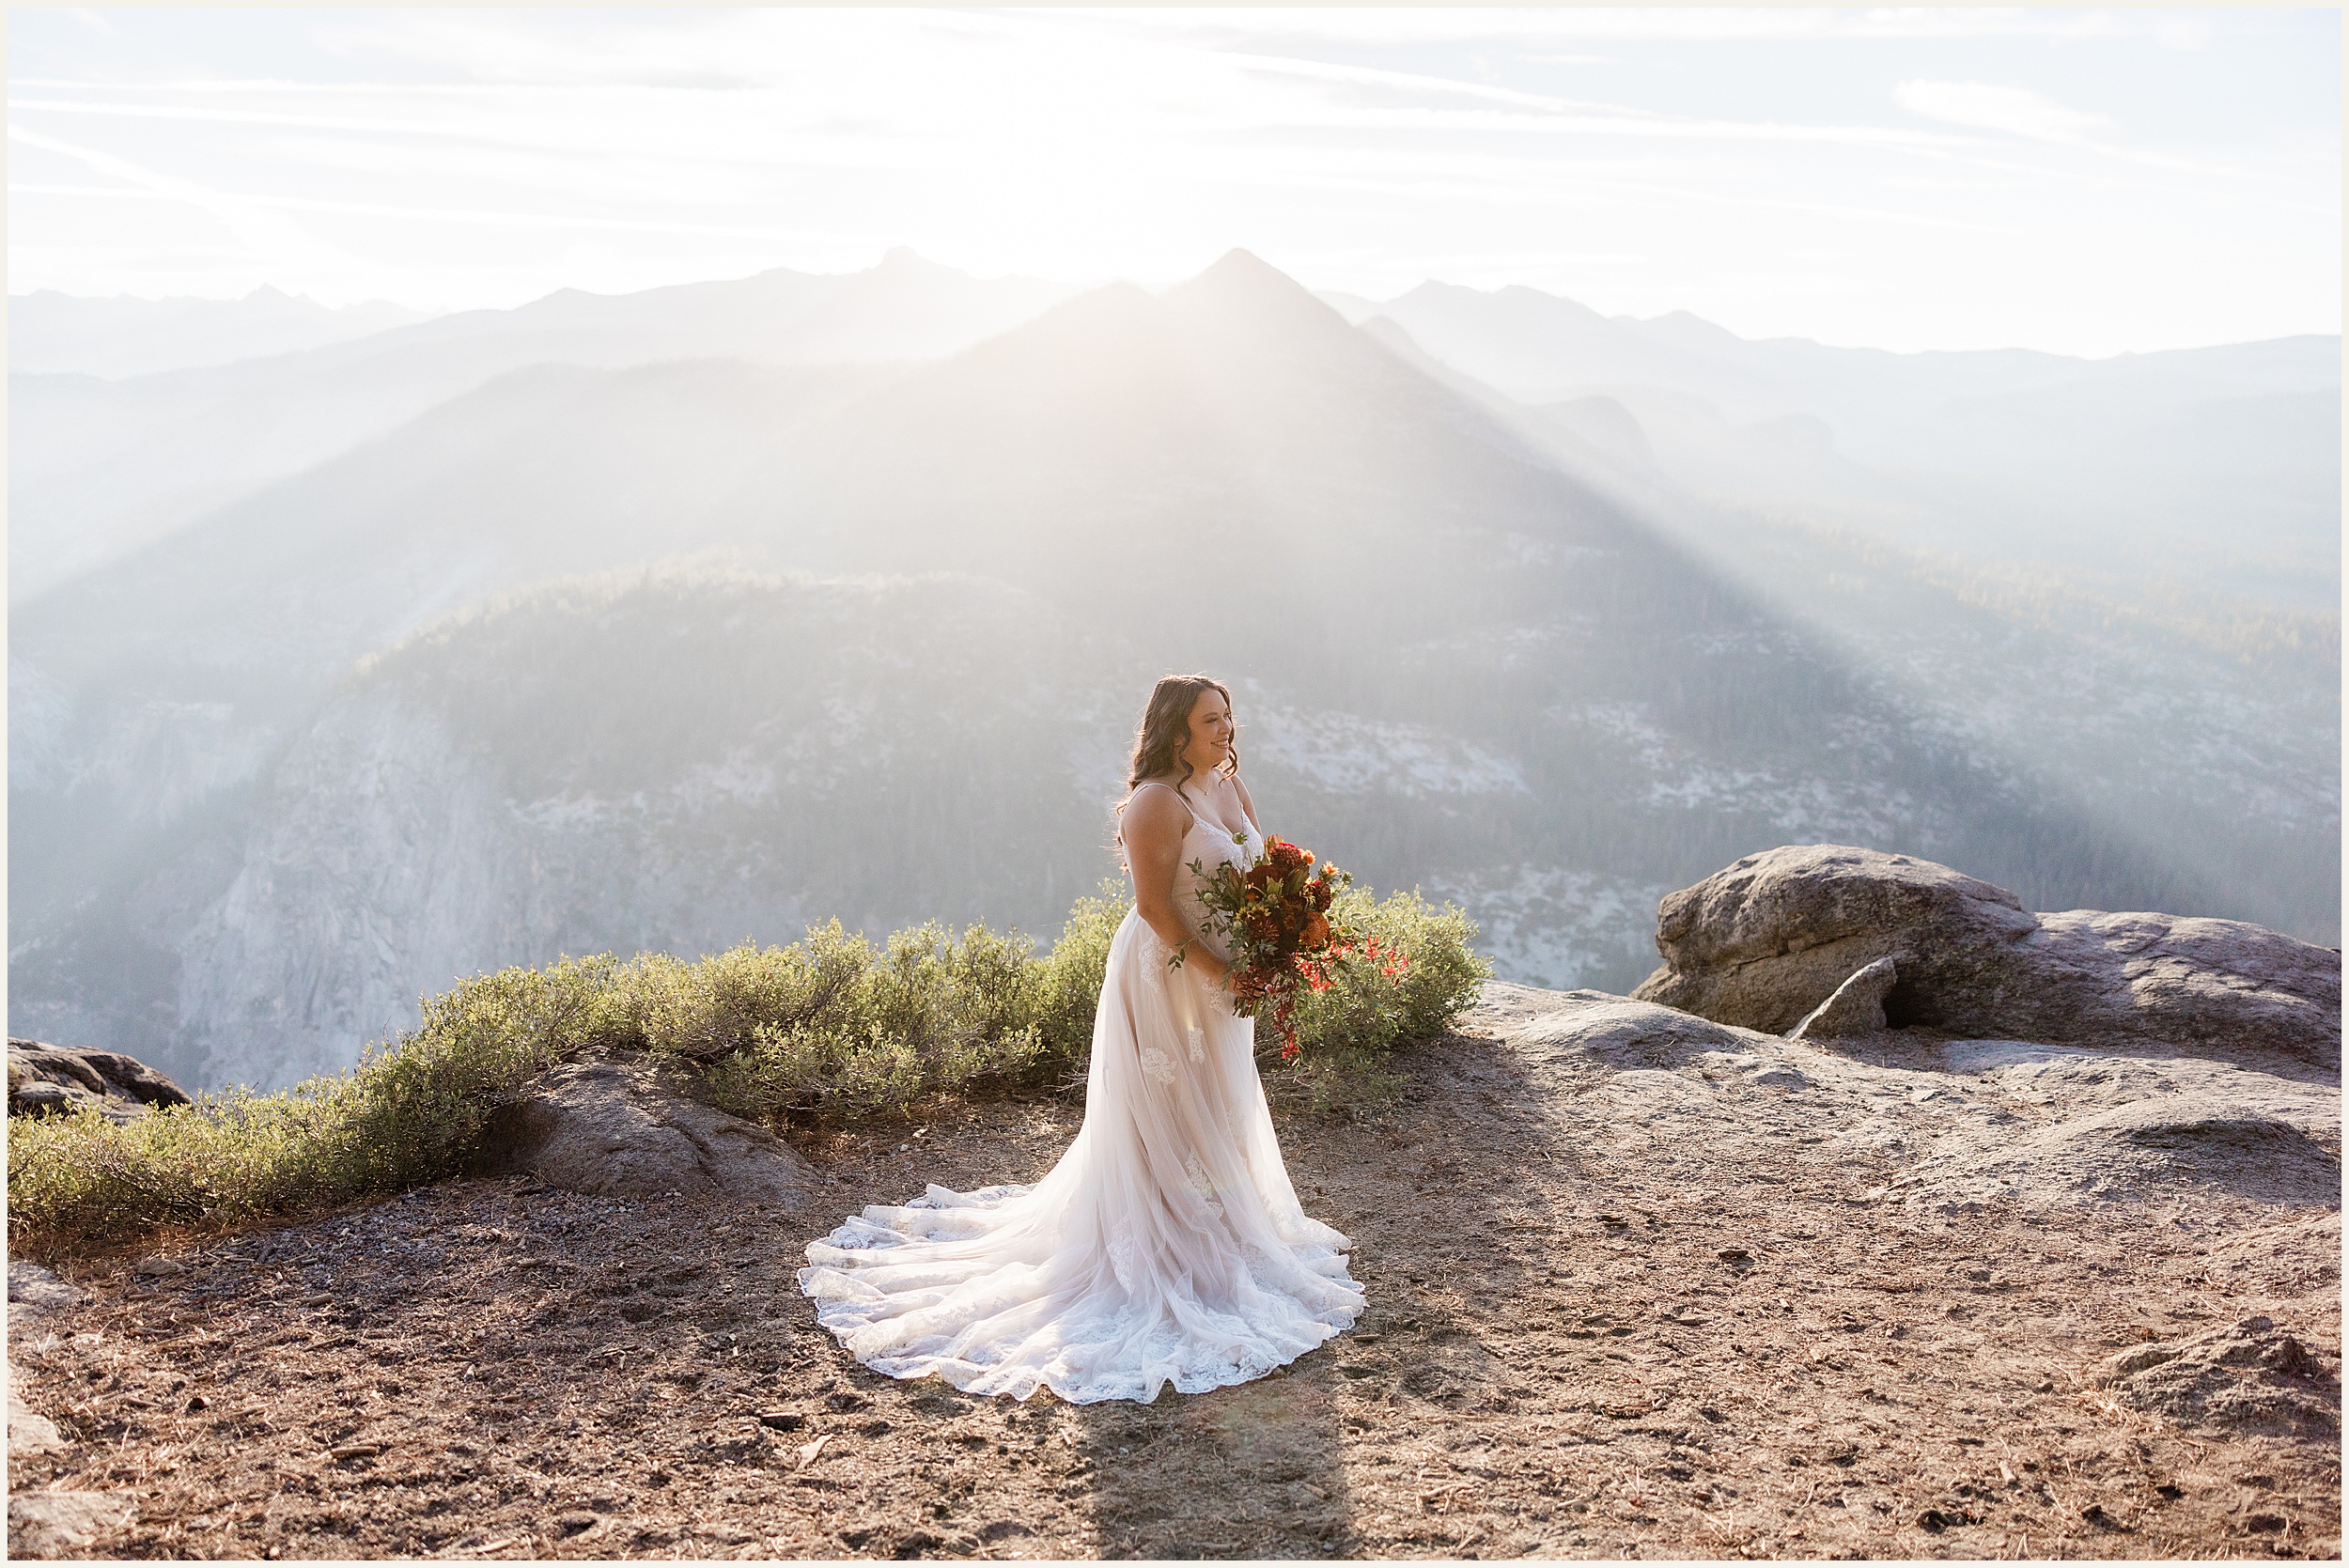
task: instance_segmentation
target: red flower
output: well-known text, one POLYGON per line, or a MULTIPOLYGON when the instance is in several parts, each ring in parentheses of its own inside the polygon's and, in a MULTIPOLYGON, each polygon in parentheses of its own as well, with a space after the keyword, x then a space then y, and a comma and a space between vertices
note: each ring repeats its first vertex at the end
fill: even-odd
POLYGON ((1332 916, 1337 895, 1351 882, 1346 873, 1286 840, 1272 837, 1254 864, 1245 867, 1221 865, 1201 892, 1213 926, 1228 935, 1234 959, 1228 983, 1235 1011, 1247 1017, 1268 1015, 1286 1061, 1300 1054, 1296 1012, 1299 996, 1326 991, 1337 981, 1336 966, 1362 955, 1391 980, 1402 971, 1402 955, 1332 916))

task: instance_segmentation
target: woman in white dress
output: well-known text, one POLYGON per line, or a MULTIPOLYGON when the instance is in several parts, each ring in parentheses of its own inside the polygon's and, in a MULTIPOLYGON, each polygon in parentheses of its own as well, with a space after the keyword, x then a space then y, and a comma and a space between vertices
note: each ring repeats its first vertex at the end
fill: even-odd
POLYGON ((1053 1170, 1032 1187, 998 1186, 964 1194, 935 1186, 905 1207, 873 1205, 807 1249, 800 1285, 817 1303, 818 1319, 863 1363, 899 1378, 935 1374, 968 1391, 1025 1398, 1042 1387, 1073 1403, 1154 1399, 1165 1383, 1190 1393, 1260 1377, 1351 1326, 1365 1300, 1347 1270, 1347 1237, 1303 1214, 1284 1168, 1255 1067, 1252 1020, 1235 1017, 1223 986, 1229 954, 1206 928, 1199 873, 1260 855, 1264 842, 1238 771, 1228 689, 1206 676, 1166 676, 1154 689, 1135 746, 1118 833, 1137 901, 1113 937, 1095 1022, 1083 1126, 1053 1170))

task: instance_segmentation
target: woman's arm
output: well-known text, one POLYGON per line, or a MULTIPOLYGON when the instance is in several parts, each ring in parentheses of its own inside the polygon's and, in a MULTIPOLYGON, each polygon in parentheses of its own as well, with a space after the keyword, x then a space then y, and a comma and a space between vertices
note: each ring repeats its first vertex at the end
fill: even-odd
POLYGON ((1138 913, 1171 951, 1182 954, 1184 964, 1221 985, 1229 968, 1199 940, 1175 908, 1173 887, 1180 865, 1181 843, 1191 823, 1190 814, 1170 789, 1153 788, 1135 793, 1123 815, 1120 831, 1134 881, 1138 913))
POLYGON ((1232 781, 1243 809, 1251 825, 1256 828, 1258 832, 1262 832, 1261 823, 1254 811, 1251 798, 1245 784, 1237 776, 1234 774, 1232 781))

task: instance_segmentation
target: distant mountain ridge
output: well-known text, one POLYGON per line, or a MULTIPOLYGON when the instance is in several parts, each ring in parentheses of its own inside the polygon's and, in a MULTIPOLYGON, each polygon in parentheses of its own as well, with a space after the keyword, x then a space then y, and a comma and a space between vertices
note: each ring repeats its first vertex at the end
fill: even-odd
POLYGON ((2030 349, 1900 351, 1830 346, 1801 338, 1747 339, 1684 311, 1651 318, 1608 317, 1577 302, 1518 285, 1487 291, 1431 280, 1386 303, 1339 293, 1322 296, 1356 325, 1380 316, 1394 321, 1445 363, 1524 401, 1540 403, 1606 385, 1648 386, 1708 398, 1733 422, 1831 408, 1865 432, 1863 399, 1913 403, 2017 395, 2070 381, 2134 380, 2148 385, 2167 380, 2190 396, 2236 396, 2337 389, 2341 383, 2340 336, 2310 334, 2256 342, 2090 359, 2030 349))
POLYGON ((8 367, 13 374, 68 374, 115 380, 304 350, 422 321, 430 314, 380 300, 334 309, 265 285, 238 300, 77 296, 48 289, 8 298, 8 367))
POLYGON ((715 357, 795 365, 924 360, 948 354, 1027 318, 1075 287, 1023 278, 977 280, 898 250, 866 272, 826 276, 776 270, 745 279, 603 297, 568 289, 513 310, 463 312, 293 353, 108 382, 84 376, 19 374, 10 366, 10 602, 179 528, 268 485, 339 456, 502 374, 547 364, 605 367, 715 357))
POLYGON ((1438 362, 1523 402, 1548 409, 1576 437, 1607 399, 1640 431, 1638 449, 1712 499, 1822 518, 1887 539, 2133 582, 2139 590, 2219 592, 2259 602, 2326 607, 2339 604, 2341 338, 2317 335, 2090 361, 2025 349, 1902 354, 1790 339, 1748 340, 1682 312, 1649 319, 1604 316, 1574 302, 1518 286, 1487 291, 1429 282, 1386 303, 1335 296, 1349 320, 1390 323, 1438 362), (2223 509, 2233 526, 2216 537, 2207 520, 2223 509))

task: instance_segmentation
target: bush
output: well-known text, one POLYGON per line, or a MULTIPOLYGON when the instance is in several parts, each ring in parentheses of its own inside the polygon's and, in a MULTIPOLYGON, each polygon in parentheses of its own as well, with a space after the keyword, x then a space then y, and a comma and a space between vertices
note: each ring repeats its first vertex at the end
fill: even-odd
POLYGON ((421 1026, 388 1050, 371 1050, 354 1069, 266 1095, 235 1091, 117 1125, 90 1110, 65 1117, 8 1118, 8 1211, 10 1241, 36 1248, 128 1237, 172 1224, 221 1227, 422 1184, 461 1169, 491 1112, 538 1073, 576 1051, 616 966, 606 957, 480 976, 424 1004, 421 1026))
POLYGON ((1045 1065, 1063 1078, 1081 1078, 1089 1059, 1097 1005, 1113 937, 1132 903, 1122 882, 1110 878, 1101 882, 1095 894, 1076 901, 1050 953, 1041 965, 1034 1020, 1043 1039, 1045 1065))
MULTIPOLYGON (((1402 954, 1405 961, 1401 977, 1389 977, 1378 963, 1359 962, 1339 967, 1327 989, 1301 998, 1296 1018, 1300 1052, 1291 1069, 1314 1110, 1354 1116, 1392 1097, 1401 1082, 1388 1065, 1396 1046, 1439 1035, 1476 997, 1478 986, 1492 970, 1470 947, 1476 927, 1457 906, 1432 907, 1416 893, 1395 893, 1382 903, 1360 889, 1341 893, 1331 911, 1342 923, 1361 927, 1383 949, 1402 954)), ((1260 1047, 1272 1045, 1270 1027, 1259 1026, 1260 1047)))
MULTIPOLYGON (((845 1122, 908 1112, 921 1097, 1032 1082, 1045 1049, 1035 1018, 1043 970, 1028 939, 972 926, 960 936, 934 923, 892 936, 885 953, 842 932, 836 921, 787 949, 738 949, 711 962, 750 971, 774 969, 787 977, 768 991, 785 1002, 763 1017, 734 1013, 729 1021, 746 1027, 705 1072, 707 1097, 720 1107, 746 1116, 845 1122)), ((653 1049, 678 1049, 683 1041, 653 1036, 645 1042, 653 1049)), ((677 967, 690 986, 702 965, 677 967)))
MULTIPOLYGON (((603 955, 475 977, 424 1003, 419 1027, 351 1069, 272 1094, 232 1092, 118 1126, 94 1113, 8 1119, 10 1241, 36 1250, 124 1239, 173 1225, 219 1229, 440 1180, 465 1168, 492 1112, 550 1065, 594 1049, 655 1053, 695 1075, 711 1104, 761 1120, 845 1124, 910 1113, 926 1098, 1081 1082, 1110 943, 1130 903, 1113 881, 1077 902, 1049 955, 1037 956, 1028 937, 930 924, 894 934, 883 949, 831 922, 786 948, 743 946, 692 961, 651 954, 624 964, 603 955)), ((1300 1007, 1301 1069, 1318 1105, 1356 1102, 1397 1043, 1438 1035, 1471 999, 1486 968, 1469 949, 1475 929, 1460 910, 1400 893, 1381 903, 1351 892, 1344 909, 1410 960, 1399 980, 1360 965, 1300 1007)))
POLYGON ((1380 948, 1404 955, 1404 972, 1391 979, 1377 963, 1358 961, 1339 967, 1328 989, 1302 997, 1296 1014, 1303 1057, 1343 1048, 1383 1054, 1401 1042, 1439 1035, 1474 999, 1479 983, 1491 974, 1490 966, 1476 958, 1469 946, 1475 928, 1457 906, 1432 907, 1414 893, 1395 893, 1381 904, 1366 892, 1351 889, 1338 896, 1331 912, 1336 923, 1363 928, 1380 948))

